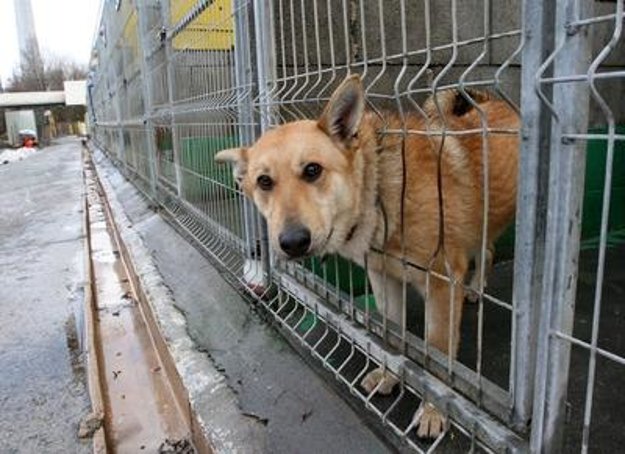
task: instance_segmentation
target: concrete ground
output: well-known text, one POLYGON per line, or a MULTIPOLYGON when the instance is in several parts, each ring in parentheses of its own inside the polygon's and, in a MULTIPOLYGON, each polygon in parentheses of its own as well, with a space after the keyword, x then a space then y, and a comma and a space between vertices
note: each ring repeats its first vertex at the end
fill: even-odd
POLYGON ((77 439, 79 420, 88 412, 90 407, 81 355, 81 333, 84 272, 81 148, 78 138, 62 140, 25 160, 0 166, 0 453, 85 453, 90 451, 91 443, 77 439))

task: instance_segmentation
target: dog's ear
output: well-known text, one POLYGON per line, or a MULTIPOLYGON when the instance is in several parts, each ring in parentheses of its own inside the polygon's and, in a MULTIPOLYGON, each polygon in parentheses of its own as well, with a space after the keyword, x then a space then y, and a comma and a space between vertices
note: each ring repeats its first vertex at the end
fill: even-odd
POLYGON ((217 163, 224 163, 231 162, 234 164, 233 169, 233 174, 238 185, 242 188, 242 182, 245 176, 247 169, 247 148, 233 148, 220 151, 213 157, 217 163))
POLYGON ((231 148, 222 150, 216 153, 214 158, 216 162, 221 163, 232 162, 236 163, 239 161, 247 159, 247 152, 245 148, 231 148))
POLYGON ((343 143, 350 141, 357 133, 361 122, 365 107, 365 102, 364 91, 360 77, 357 75, 352 75, 342 82, 340 86, 336 89, 318 121, 319 127, 331 137, 343 143))

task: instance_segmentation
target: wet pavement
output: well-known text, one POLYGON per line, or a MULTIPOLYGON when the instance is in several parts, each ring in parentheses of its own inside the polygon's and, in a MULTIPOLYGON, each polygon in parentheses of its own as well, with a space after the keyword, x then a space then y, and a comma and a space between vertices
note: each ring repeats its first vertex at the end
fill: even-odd
POLYGON ((81 147, 78 138, 66 138, 25 160, 0 166, 0 342, 0 453, 85 453, 91 450, 90 441, 80 440, 77 436, 79 421, 90 409, 81 350, 82 315, 84 271, 81 147))

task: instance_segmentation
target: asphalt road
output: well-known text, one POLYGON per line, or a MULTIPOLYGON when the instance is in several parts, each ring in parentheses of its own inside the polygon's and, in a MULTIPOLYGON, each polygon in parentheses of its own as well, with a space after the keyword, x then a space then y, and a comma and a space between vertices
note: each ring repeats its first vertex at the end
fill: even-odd
POLYGON ((66 138, 25 160, 0 166, 0 453, 85 453, 90 451, 90 443, 77 438, 79 421, 90 409, 82 357, 80 353, 82 325, 81 307, 83 299, 84 270, 81 147, 78 138, 66 138))

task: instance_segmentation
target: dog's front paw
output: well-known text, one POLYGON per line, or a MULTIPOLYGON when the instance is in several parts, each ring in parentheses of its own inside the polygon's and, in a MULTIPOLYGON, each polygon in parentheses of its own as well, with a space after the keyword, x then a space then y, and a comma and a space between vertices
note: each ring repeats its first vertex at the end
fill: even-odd
POLYGON ((383 395, 389 395, 392 391, 394 387, 399 381, 397 378, 382 368, 377 368, 366 375, 360 384, 367 392, 369 395, 378 385, 380 385, 376 392, 383 395))
POLYGON ((447 419, 433 404, 423 401, 414 416, 413 421, 417 429, 417 436, 420 438, 436 438, 445 430, 447 419))
POLYGON ((248 289, 254 296, 263 297, 267 290, 264 279, 263 266, 262 262, 260 260, 248 259, 244 261, 243 274, 243 281, 248 289))

